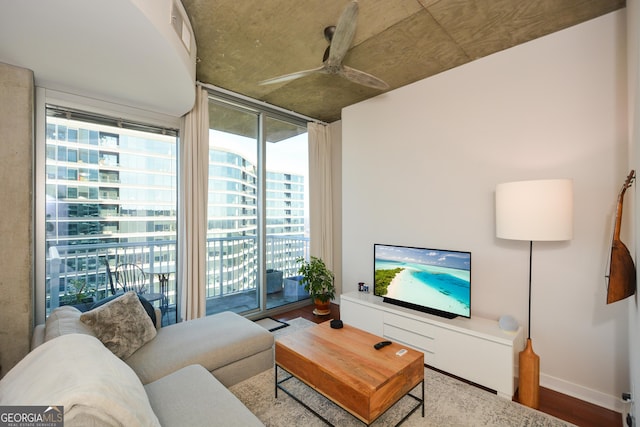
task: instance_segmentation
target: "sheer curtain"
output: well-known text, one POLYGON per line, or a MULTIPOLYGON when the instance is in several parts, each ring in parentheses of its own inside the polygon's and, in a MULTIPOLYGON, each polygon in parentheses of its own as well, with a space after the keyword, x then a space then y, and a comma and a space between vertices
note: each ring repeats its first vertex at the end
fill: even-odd
POLYGON ((183 117, 180 148, 180 191, 178 227, 179 267, 181 290, 181 307, 182 321, 206 316, 206 252, 208 188, 209 126, 208 92, 197 85, 194 109, 183 117))
POLYGON ((333 270, 333 208, 332 169, 331 134, 328 126, 316 123, 308 123, 309 152, 310 200, 310 249, 311 255, 321 258, 329 269, 333 270))

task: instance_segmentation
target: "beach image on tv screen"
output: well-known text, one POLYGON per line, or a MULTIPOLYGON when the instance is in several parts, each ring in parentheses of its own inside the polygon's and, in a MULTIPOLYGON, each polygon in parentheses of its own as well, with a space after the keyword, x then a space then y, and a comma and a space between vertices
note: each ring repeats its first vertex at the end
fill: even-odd
POLYGON ((375 294, 393 299, 452 313, 468 317, 470 313, 470 281, 471 259, 469 252, 463 252, 394 246, 380 245, 375 245, 374 261, 375 265, 375 294))

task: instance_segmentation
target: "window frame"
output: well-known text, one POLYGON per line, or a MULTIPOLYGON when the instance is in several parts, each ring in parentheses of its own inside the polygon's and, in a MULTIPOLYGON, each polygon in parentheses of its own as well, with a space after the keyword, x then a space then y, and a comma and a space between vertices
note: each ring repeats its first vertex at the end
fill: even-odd
MULTIPOLYGON (((104 117, 121 118, 124 122, 143 123, 156 127, 176 129, 181 130, 182 118, 125 106, 40 87, 36 87, 35 94, 35 132, 34 161, 34 192, 33 197, 35 210, 33 218, 34 234, 33 244, 35 257, 33 270, 34 284, 33 300, 35 324, 43 324, 46 319, 46 291, 45 287, 46 267, 45 221, 39 219, 45 218, 46 208, 46 122, 46 104, 51 104, 104 117)), ((178 158, 178 163, 176 171, 178 182, 181 174, 178 158)), ((178 145, 181 139, 178 137, 178 145)))

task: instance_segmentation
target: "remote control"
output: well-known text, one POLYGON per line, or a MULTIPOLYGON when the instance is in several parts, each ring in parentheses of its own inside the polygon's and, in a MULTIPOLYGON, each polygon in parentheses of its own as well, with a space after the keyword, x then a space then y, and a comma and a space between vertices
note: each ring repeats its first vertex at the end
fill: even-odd
POLYGON ((381 341, 383 342, 376 343, 374 346, 375 349, 378 350, 384 347, 392 344, 391 341, 381 341))
POLYGON ((397 356, 402 356, 407 353, 407 350, 406 349, 402 349, 397 352, 396 353, 397 356))

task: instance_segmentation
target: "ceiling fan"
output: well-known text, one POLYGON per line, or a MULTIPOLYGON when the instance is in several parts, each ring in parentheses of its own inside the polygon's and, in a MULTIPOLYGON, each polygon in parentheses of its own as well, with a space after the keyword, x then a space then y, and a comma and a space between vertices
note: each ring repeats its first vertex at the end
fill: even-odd
POLYGON ((300 71, 261 81, 260 85, 279 83, 296 79, 315 73, 330 74, 335 74, 343 77, 358 84, 382 90, 388 89, 389 85, 382 80, 368 73, 346 66, 342 62, 352 42, 355 35, 358 11, 358 2, 353 0, 346 6, 339 19, 337 26, 332 26, 324 28, 324 36, 330 43, 324 53, 322 66, 308 70, 300 71))

